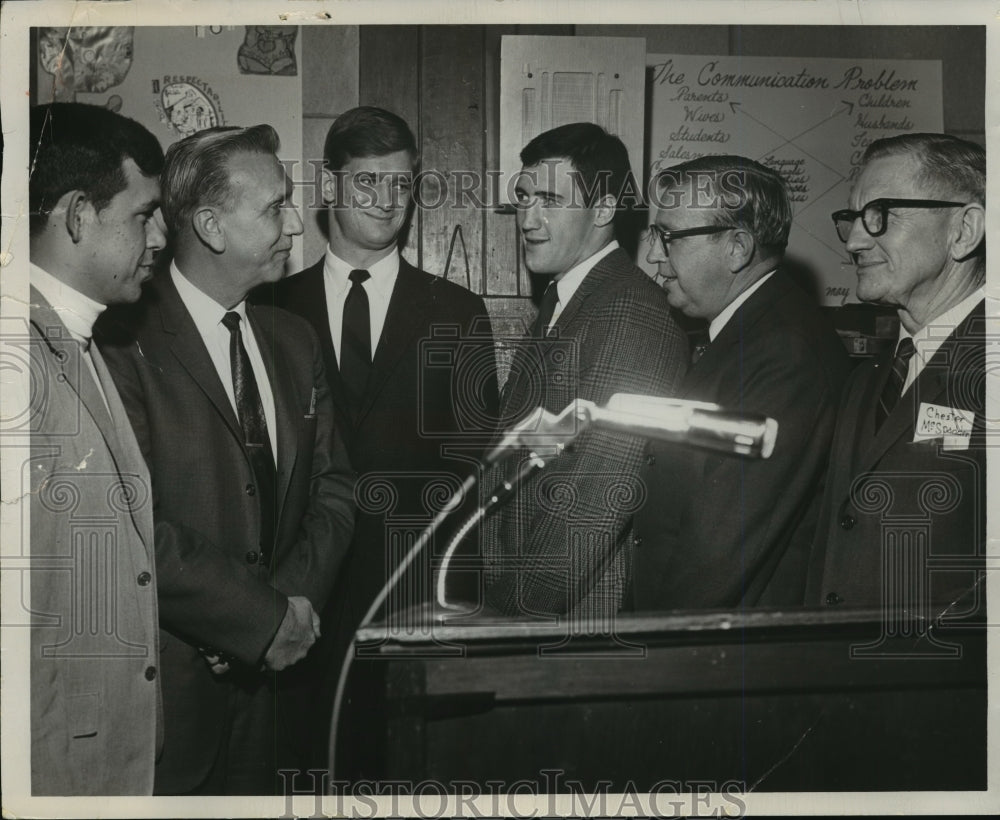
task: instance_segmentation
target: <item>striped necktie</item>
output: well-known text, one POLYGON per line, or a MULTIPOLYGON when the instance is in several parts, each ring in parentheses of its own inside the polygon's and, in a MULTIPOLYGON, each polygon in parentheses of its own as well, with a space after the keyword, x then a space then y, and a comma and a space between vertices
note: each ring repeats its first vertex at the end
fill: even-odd
POLYGON ((915 350, 912 339, 907 336, 899 340, 889 375, 880 396, 876 420, 876 430, 880 428, 897 404, 902 394, 908 371, 910 360, 914 354, 915 350))

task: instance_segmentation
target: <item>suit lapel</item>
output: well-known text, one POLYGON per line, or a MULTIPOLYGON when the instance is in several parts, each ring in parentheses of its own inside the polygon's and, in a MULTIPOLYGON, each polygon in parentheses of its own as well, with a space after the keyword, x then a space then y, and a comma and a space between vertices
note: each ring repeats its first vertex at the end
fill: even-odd
POLYGON ((556 319, 555 325, 565 335, 565 331, 570 328, 590 297, 596 293, 605 290, 609 283, 623 273, 631 269, 631 262, 623 249, 618 248, 603 258, 588 272, 567 304, 556 319))
MULTIPOLYGON (((92 342, 91 354, 95 369, 101 377, 107 404, 84 359, 81 346, 71 335, 58 315, 35 289, 31 290, 32 303, 36 306, 32 323, 44 341, 66 383, 78 397, 81 404, 93 420, 105 443, 120 476, 135 475, 147 486, 149 482, 148 470, 142 457, 126 412, 96 344, 92 342), (116 428, 113 418, 120 420, 121 426, 116 428)), ((143 523, 136 519, 136 510, 130 502, 129 507, 134 526, 148 555, 152 545, 147 541, 152 532, 152 518, 143 523)))
POLYGON ((355 420, 356 426, 360 424, 386 383, 399 359, 407 353, 426 324, 426 315, 430 298, 421 284, 418 272, 401 258, 399 273, 391 296, 383 329, 373 357, 372 371, 355 420))
POLYGON ((275 332, 273 327, 261 321, 253 305, 247 305, 248 320, 261 352, 275 404, 275 421, 277 430, 272 432, 276 437, 278 459, 276 464, 278 487, 279 512, 283 507, 283 501, 288 488, 294 464, 297 457, 296 409, 291 403, 295 396, 295 385, 291 378, 291 370, 284 364, 285 358, 281 340, 275 332))
POLYGON ((744 302, 724 326, 716 338, 707 345, 702 356, 690 368, 685 378, 681 393, 684 397, 705 395, 705 388, 711 386, 714 394, 714 386, 721 368, 720 363, 728 359, 730 349, 741 345, 746 335, 759 323, 765 320, 768 314, 792 285, 779 269, 744 302))
MULTIPOLYGON (((604 290, 619 276, 631 269, 631 262, 623 249, 617 248, 603 258, 589 271, 555 321, 555 326, 560 338, 568 338, 572 336, 578 318, 592 296, 604 290)), ((532 337, 530 329, 524 337, 525 343, 519 344, 514 353, 509 374, 501 395, 501 405, 505 418, 509 407, 523 407, 522 392, 526 392, 533 378, 537 379, 536 368, 528 362, 536 348, 526 341, 532 337)))
POLYGON ((296 288, 289 288, 290 295, 283 307, 304 318, 312 324, 320 340, 327 378, 338 414, 341 418, 350 418, 350 410, 346 402, 346 390, 339 370, 331 328, 324 276, 324 263, 322 259, 316 264, 294 277, 301 283, 289 281, 288 285, 297 284, 296 288))
POLYGON ((963 344, 983 346, 984 342, 981 332, 977 337, 975 330, 977 323, 981 326, 984 320, 984 302, 980 302, 940 346, 923 368, 916 380, 904 394, 873 437, 867 438, 874 429, 874 409, 884 384, 888 378, 894 351, 887 351, 879 362, 880 377, 872 379, 862 400, 869 411, 864 421, 865 426, 860 432, 871 444, 863 451, 861 468, 865 469, 879 460, 901 437, 912 439, 920 403, 937 403, 948 396, 949 383, 954 383, 975 361, 977 367, 983 364, 983 356, 974 356, 970 362, 960 355, 959 349, 963 344))
MULTIPOLYGON (((91 355, 111 411, 111 416, 121 422, 115 429, 117 448, 113 453, 121 476, 136 475, 143 486, 148 487, 150 479, 147 467, 143 458, 131 424, 127 422, 128 416, 111 376, 96 344, 91 345, 91 355)), ((139 509, 143 511, 142 520, 137 520, 140 511, 130 501, 129 506, 135 525, 148 557, 152 557, 153 544, 151 540, 153 535, 152 502, 151 498, 146 498, 139 509)), ((141 487, 137 497, 142 501, 141 487)))
POLYGON ((118 441, 114 425, 106 405, 83 357, 82 347, 72 336, 56 312, 40 294, 32 288, 31 293, 32 304, 37 306, 31 321, 44 341, 63 379, 77 395, 86 410, 93 420, 112 453, 118 449, 118 441))
POLYGON ((155 278, 150 286, 154 290, 164 332, 172 337, 169 344, 170 351, 210 401, 238 442, 243 446, 243 435, 238 420, 198 329, 183 303, 169 275, 155 278))

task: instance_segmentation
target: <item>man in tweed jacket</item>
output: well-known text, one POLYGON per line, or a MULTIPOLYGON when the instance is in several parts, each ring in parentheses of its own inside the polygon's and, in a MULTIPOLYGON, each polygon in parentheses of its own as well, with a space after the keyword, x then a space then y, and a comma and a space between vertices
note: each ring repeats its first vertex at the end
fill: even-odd
MULTIPOLYGON (((552 277, 534 326, 516 351, 501 399, 503 424, 514 425, 539 405, 558 413, 576 397, 604 405, 615 392, 672 395, 687 367, 687 339, 672 318, 665 294, 635 266, 613 237, 620 195, 632 174, 623 142, 592 123, 574 123, 551 130, 533 139, 520 154, 523 167, 517 182, 517 220, 527 266, 533 273, 552 277)), ((630 570, 632 549, 631 516, 642 504, 644 494, 638 479, 644 441, 632 436, 588 430, 579 436, 571 449, 550 462, 548 468, 523 485, 516 497, 485 522, 486 603, 505 614, 568 613, 575 617, 609 618, 619 609, 630 570)), ((514 472, 527 457, 526 452, 486 477, 487 490, 514 472)))

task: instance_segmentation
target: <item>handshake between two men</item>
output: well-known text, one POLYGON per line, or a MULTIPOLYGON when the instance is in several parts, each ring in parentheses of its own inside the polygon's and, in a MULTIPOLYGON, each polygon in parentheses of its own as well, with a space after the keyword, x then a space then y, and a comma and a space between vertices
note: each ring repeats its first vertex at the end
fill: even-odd
MULTIPOLYGON (((309 600, 302 596, 293 596, 288 599, 288 609, 263 659, 262 670, 277 672, 290 667, 304 658, 316 640, 321 636, 320 619, 309 600)), ((202 654, 214 674, 219 675, 224 674, 230 670, 230 663, 219 650, 201 648, 202 654)))

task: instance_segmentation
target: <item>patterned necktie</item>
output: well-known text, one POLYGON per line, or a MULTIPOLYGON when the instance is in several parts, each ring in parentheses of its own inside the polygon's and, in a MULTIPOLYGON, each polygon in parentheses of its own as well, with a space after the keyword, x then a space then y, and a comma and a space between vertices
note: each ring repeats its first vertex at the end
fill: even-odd
POLYGON ((370 273, 366 270, 352 270, 349 277, 352 284, 344 303, 340 355, 340 370, 348 395, 348 403, 354 413, 358 411, 370 375, 372 362, 370 312, 368 296, 362 284, 370 278, 370 273))
POLYGON ((247 494, 258 494, 261 513, 261 533, 260 550, 261 562, 266 564, 274 545, 276 517, 276 471, 261 398, 240 329, 241 314, 234 312, 227 312, 221 321, 230 332, 230 360, 237 413, 244 435, 245 444, 256 481, 256 487, 248 484, 247 494))
POLYGON ((908 372, 909 363, 915 351, 913 340, 909 337, 903 337, 899 342, 887 381, 880 396, 876 421, 876 430, 880 428, 882 424, 895 407, 901 396, 908 372))
POLYGON ((539 306, 539 312, 532 327, 531 334, 535 338, 548 336, 547 329, 550 324, 559 300, 558 292, 555 279, 548 284, 539 306))

